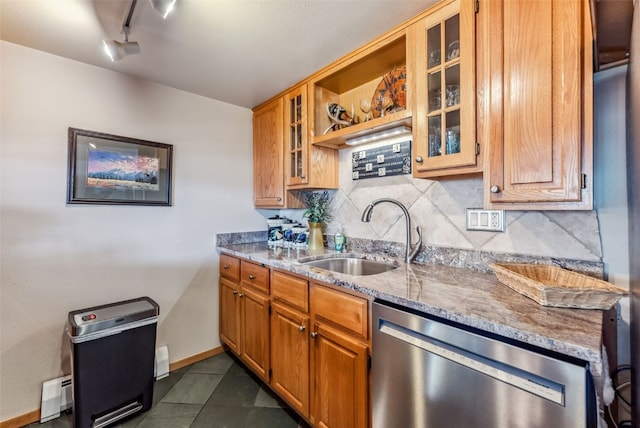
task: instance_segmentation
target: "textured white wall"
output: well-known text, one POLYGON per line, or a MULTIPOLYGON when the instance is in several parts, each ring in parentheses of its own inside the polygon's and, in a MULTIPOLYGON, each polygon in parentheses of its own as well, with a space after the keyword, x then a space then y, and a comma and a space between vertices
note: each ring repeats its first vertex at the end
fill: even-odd
POLYGON ((629 232, 628 223, 627 183, 626 168, 626 79, 628 67, 622 66, 594 74, 594 133, 595 137, 594 154, 595 185, 594 204, 598 214, 606 273, 611 281, 628 288, 629 274, 628 236, 629 232))
MULTIPOLYGON (((594 204, 598 214, 606 274, 608 281, 625 288, 629 288, 629 234, 627 184, 626 99, 627 95, 626 84, 628 69, 626 65, 597 73, 594 77, 594 130, 595 140, 594 155, 595 185, 594 204)), ((618 308, 618 344, 617 355, 619 364, 629 364, 630 358, 629 325, 630 321, 629 306, 629 297, 620 300, 618 308)))
POLYGON ((0 42, 1 79, 0 212, 1 277, 0 385, 0 422, 39 408, 42 382, 70 371, 64 329, 68 311, 148 295, 160 304, 161 314, 158 326, 158 346, 167 344, 173 362, 219 346, 218 332, 217 258, 214 239, 216 233, 264 229, 264 218, 252 208, 252 112, 245 109, 5 42, 0 42), (70 126, 174 145, 174 202, 172 207, 66 205, 67 130, 70 126))

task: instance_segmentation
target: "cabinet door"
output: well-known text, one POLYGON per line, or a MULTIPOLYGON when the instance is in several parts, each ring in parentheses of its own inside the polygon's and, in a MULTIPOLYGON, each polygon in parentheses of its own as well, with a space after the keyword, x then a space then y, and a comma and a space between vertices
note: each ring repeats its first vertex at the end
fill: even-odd
POLYGON ((268 383, 269 359, 269 342, 270 338, 269 329, 269 307, 270 303, 268 298, 260 294, 245 287, 241 289, 241 337, 240 358, 260 377, 268 383))
POLYGON ((238 354, 240 345, 240 322, 239 285, 225 278, 220 278, 219 284, 220 300, 220 305, 219 334, 221 339, 234 353, 238 354))
POLYGON ((485 95, 478 112, 484 117, 482 138, 488 145, 488 169, 485 175, 485 206, 506 209, 591 209, 591 190, 582 192, 583 174, 590 174, 592 112, 591 35, 589 20, 589 6, 586 0, 520 0, 516 1, 482 2, 480 9, 481 21, 479 35, 481 50, 479 73, 480 92, 485 95))
POLYGON ((416 81, 416 89, 414 123, 415 142, 414 173, 415 177, 430 177, 481 171, 477 161, 475 122, 475 19, 474 2, 470 0, 460 0, 451 2, 445 2, 426 17, 412 26, 409 31, 411 55, 408 59, 409 67, 415 71, 416 81))
MULTIPOLYGON (((309 129, 309 85, 303 84, 293 89, 284 96, 284 113, 285 181, 287 189, 338 189, 338 152, 334 149, 312 145, 309 129)), ((292 207, 295 201, 291 201, 287 203, 292 207)))
POLYGON ((314 406, 312 418, 315 427, 332 428, 364 428, 368 426, 368 405, 367 398, 368 384, 367 345, 325 325, 316 322, 314 326, 312 350, 313 354, 313 398, 314 406))
POLYGON ((284 106, 285 110, 284 117, 285 159, 286 169, 286 183, 288 186, 304 184, 308 184, 308 159, 307 155, 308 149, 307 116, 307 96, 306 85, 302 85, 288 93, 284 98, 284 106))
POLYGON ((255 207, 283 207, 285 203, 282 121, 283 115, 283 103, 282 98, 278 98, 273 101, 255 110, 253 117, 253 125, 254 201, 255 207))
POLYGON ((280 394, 289 404, 305 417, 309 417, 309 382, 310 378, 309 369, 309 316, 297 311, 292 310, 275 302, 272 307, 271 329, 272 369, 271 385, 276 393, 280 394))

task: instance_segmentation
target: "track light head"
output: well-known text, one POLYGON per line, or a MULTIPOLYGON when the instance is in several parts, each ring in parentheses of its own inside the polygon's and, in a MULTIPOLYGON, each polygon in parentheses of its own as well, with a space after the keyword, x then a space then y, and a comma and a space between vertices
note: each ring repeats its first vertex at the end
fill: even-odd
POLYGON ((119 42, 115 40, 103 40, 104 50, 107 55, 112 61, 116 61, 121 59, 128 55, 139 54, 141 51, 140 45, 136 42, 130 42, 126 40, 123 42, 119 42))
POLYGON ((172 12, 175 6, 176 0, 149 0, 153 8, 161 15, 163 19, 166 19, 168 15, 172 12))

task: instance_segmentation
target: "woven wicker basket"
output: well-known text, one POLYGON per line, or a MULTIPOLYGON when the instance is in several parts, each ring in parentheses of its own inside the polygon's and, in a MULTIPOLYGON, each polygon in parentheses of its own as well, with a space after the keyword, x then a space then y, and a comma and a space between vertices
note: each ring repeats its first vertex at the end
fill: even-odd
POLYGON ((514 290, 534 300, 541 305, 548 306, 587 309, 609 309, 622 297, 628 294, 626 290, 604 281, 558 267, 546 265, 499 263, 495 263, 491 265, 500 282, 508 286, 514 290))

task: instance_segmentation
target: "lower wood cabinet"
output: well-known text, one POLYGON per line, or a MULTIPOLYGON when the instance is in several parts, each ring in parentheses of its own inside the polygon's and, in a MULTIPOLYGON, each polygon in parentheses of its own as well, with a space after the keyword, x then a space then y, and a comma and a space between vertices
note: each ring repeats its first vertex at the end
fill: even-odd
POLYGON ((270 299, 246 287, 243 287, 241 297, 241 336, 242 340, 239 354, 242 360, 261 378, 267 382, 269 381, 269 348, 270 340, 269 335, 270 299))
POLYGON ((219 281, 220 309, 219 334, 222 341, 236 354, 240 354, 240 300, 238 296, 240 293, 240 285, 222 277, 219 281))
POLYGON ((220 310, 220 339, 237 355, 260 377, 267 383, 269 379, 269 370, 270 366, 269 349, 270 340, 269 333, 270 309, 269 287, 268 283, 269 271, 266 267, 240 260, 223 254, 220 259, 220 272, 221 276, 219 282, 220 310))
POLYGON ((367 344, 352 338, 343 332, 325 325, 321 321, 314 324, 312 352, 312 359, 313 393, 314 401, 311 419, 316 427, 339 428, 350 427, 364 428, 368 426, 368 348, 367 344))
POLYGON ((274 302, 272 307, 271 324, 272 373, 271 384, 273 390, 277 393, 305 418, 309 418, 310 408, 310 390, 309 329, 309 316, 303 313, 274 302))
POLYGON ((331 428, 341 428, 346 427, 363 428, 368 427, 368 399, 369 395, 368 380, 368 300, 313 283, 310 300, 313 328, 311 335, 313 342, 311 346, 312 376, 312 410, 311 419, 316 427, 331 428))
POLYGON ((369 424, 369 303, 367 299, 316 283, 310 284, 306 279, 275 270, 268 276, 261 270, 269 268, 240 259, 240 279, 234 281, 238 276, 222 270, 223 261, 221 256, 220 301, 220 339, 253 371, 296 411, 315 427, 332 428, 367 428, 369 424))

